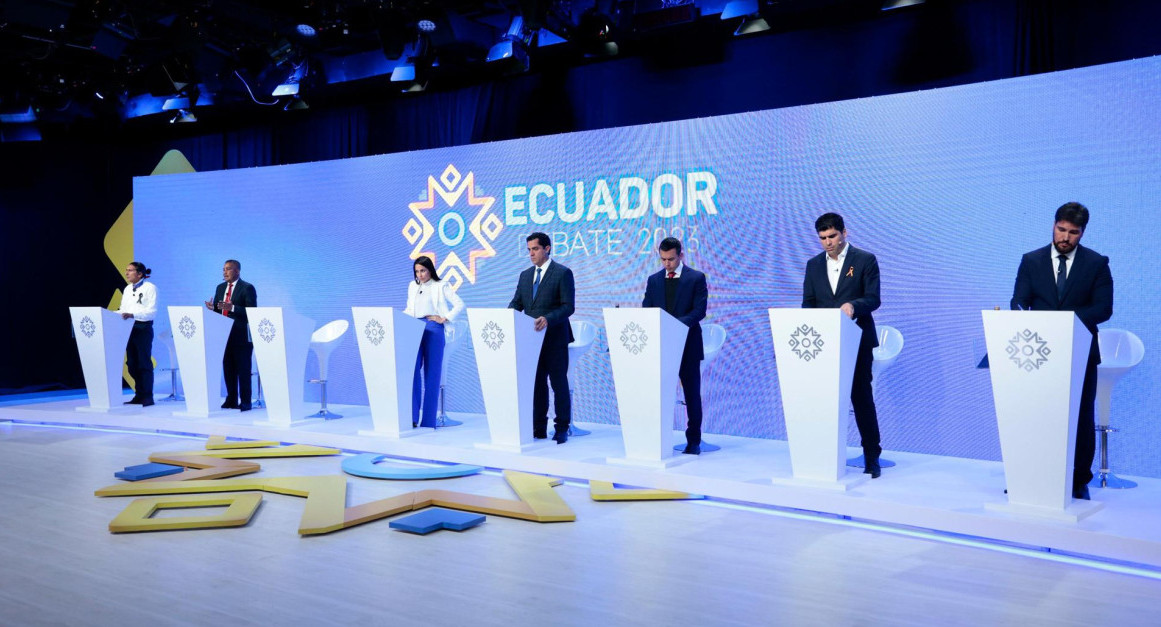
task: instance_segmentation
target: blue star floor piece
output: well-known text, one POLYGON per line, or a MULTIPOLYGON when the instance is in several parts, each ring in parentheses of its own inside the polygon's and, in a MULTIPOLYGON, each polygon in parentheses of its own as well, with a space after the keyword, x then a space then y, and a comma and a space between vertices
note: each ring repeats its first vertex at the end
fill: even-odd
POLYGON ((476 526, 485 521, 485 516, 483 515, 440 508, 429 508, 418 513, 393 521, 389 523, 390 528, 422 535, 442 529, 448 529, 460 531, 476 526))
POLYGON ((137 481, 175 474, 182 472, 185 469, 181 466, 158 463, 148 463, 144 464, 126 467, 123 471, 116 472, 114 477, 130 481, 137 481))

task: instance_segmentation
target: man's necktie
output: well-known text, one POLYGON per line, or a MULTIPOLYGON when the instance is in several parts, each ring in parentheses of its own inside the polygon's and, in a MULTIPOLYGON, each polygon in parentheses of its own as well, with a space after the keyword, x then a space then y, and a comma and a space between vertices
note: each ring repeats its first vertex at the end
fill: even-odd
MULTIPOLYGON (((232 296, 232 289, 233 285, 231 282, 228 286, 225 296, 224 303, 230 303, 232 296)), ((229 313, 227 309, 223 308, 222 313, 223 315, 228 316, 229 313)))
POLYGON ((676 278, 676 275, 674 271, 669 271, 667 277, 668 279, 672 279, 676 278))
POLYGON ((536 297, 540 283, 541 279, 541 273, 542 269, 539 267, 537 267, 534 282, 532 288, 532 296, 534 300, 536 297))
POLYGON ((1059 261, 1057 271, 1056 284, 1059 300, 1063 297, 1067 275, 1067 256, 1062 254, 1058 256, 1059 261))

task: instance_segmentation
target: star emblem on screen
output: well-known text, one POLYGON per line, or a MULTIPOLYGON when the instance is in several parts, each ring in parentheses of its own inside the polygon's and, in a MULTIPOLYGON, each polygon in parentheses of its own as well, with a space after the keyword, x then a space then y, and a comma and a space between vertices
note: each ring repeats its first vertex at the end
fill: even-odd
POLYGON ((414 259, 422 255, 432 258, 442 279, 455 291, 465 281, 474 284, 477 279, 477 260, 495 256, 496 252, 492 244, 505 226, 503 221, 491 211, 496 197, 482 195, 475 186, 475 172, 462 173, 450 163, 439 177, 429 176, 421 199, 408 205, 411 215, 402 231, 402 235, 413 247, 409 258, 414 259), (440 259, 435 251, 435 242, 449 251, 440 259))

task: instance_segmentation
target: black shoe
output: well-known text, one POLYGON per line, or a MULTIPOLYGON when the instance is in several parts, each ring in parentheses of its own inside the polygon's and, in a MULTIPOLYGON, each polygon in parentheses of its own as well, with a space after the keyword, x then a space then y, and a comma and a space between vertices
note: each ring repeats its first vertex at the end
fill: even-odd
POLYGON ((546 429, 541 430, 533 429, 533 438, 540 440, 547 439, 547 434, 546 429))
POLYGON ((681 453, 692 455, 700 455, 701 450, 700 448, 700 444, 687 444, 681 453))
POLYGON ((156 402, 151 398, 146 398, 136 402, 144 407, 153 406, 156 402))
POLYGON ((122 404, 129 405, 140 405, 144 402, 142 400, 136 397, 135 397, 128 401, 126 401, 122 404))
POLYGON ((245 404, 243 405, 238 406, 238 409, 243 412, 249 411, 253 408, 251 404, 245 404))
POLYGON ((562 444, 568 441, 568 437, 567 428, 561 430, 556 430, 552 438, 557 444, 562 444))
POLYGON ((412 425, 413 428, 417 428, 418 427, 418 423, 417 422, 413 422, 412 425))
POLYGON ((1089 486, 1085 485, 1073 489, 1073 498, 1079 500, 1091 500, 1088 487, 1089 486))
POLYGON ((222 409, 238 409, 239 405, 236 402, 226 401, 221 406, 222 409))
POLYGON ((872 479, 878 479, 881 475, 881 467, 878 463, 870 464, 869 463, 865 465, 864 474, 870 474, 872 479))

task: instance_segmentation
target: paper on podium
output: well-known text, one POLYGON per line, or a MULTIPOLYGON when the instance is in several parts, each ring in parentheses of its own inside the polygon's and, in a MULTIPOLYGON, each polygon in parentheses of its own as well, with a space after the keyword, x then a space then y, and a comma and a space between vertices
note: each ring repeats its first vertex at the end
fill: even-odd
POLYGON ((846 490, 867 480, 869 475, 847 472, 846 455, 851 386, 862 333, 856 323, 838 309, 772 308, 768 311, 778 373, 778 377, 791 457, 792 478, 774 477, 773 482, 841 490, 846 490))

